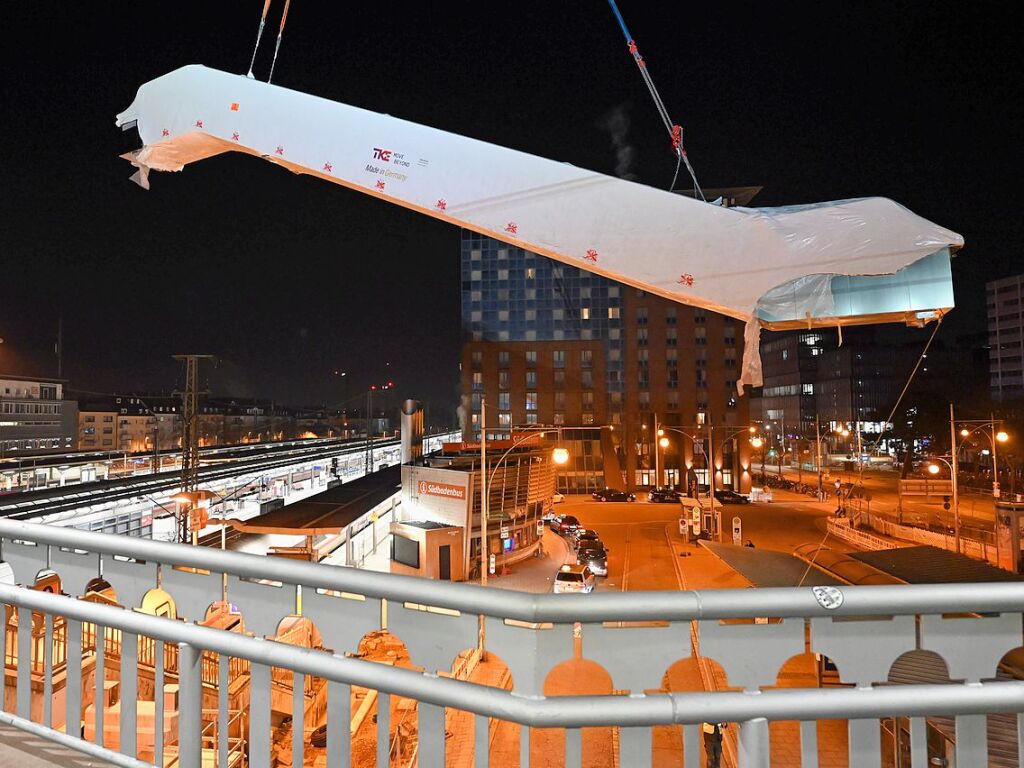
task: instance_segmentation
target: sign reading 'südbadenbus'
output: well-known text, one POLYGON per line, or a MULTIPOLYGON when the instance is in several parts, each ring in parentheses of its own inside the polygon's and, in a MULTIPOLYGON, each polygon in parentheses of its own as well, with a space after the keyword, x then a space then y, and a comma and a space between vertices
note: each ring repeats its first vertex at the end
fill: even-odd
POLYGON ((403 484, 403 505, 406 505, 404 515, 406 519, 429 520, 467 528, 470 491, 468 486, 472 473, 442 468, 403 466, 402 470, 403 484))

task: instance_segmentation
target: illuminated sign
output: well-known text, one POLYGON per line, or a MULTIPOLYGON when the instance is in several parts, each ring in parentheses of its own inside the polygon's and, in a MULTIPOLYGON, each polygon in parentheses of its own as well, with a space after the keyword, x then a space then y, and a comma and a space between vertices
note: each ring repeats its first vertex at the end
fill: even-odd
POLYGON ((429 495, 462 500, 466 499, 466 490, 463 486, 420 480, 418 483, 418 493, 422 495, 429 495))

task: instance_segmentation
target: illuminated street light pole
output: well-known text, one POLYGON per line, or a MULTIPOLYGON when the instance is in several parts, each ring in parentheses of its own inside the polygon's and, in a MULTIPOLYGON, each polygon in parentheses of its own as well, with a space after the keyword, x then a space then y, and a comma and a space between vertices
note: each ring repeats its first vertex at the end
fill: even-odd
MULTIPOLYGON (((716 514, 715 501, 715 484, 716 468, 714 464, 714 425, 707 425, 709 431, 707 461, 709 476, 710 513, 718 528, 719 538, 722 538, 722 528, 716 514)), ((668 439, 664 435, 665 431, 672 431, 688 437, 695 446, 698 439, 681 429, 656 424, 657 441, 656 446, 667 447, 668 439)), ((753 436, 757 429, 752 426, 737 429, 722 425, 727 429, 733 429, 723 439, 723 454, 724 452, 724 442, 743 432, 747 432, 753 436)), ((761 444, 760 438, 751 437, 751 445, 756 448, 761 444)), ((693 429, 700 430, 703 425, 693 425, 693 429)))
MULTIPOLYGON (((972 429, 962 428, 960 434, 963 439, 961 445, 975 432, 984 431, 990 440, 993 469, 993 475, 992 494, 997 500, 1000 496, 1000 488, 998 478, 997 443, 1006 443, 1009 439, 1009 435, 1003 430, 997 430, 997 422, 993 417, 988 420, 975 421, 977 420, 960 421, 964 424, 978 424, 972 429)), ((952 429, 952 408, 951 411, 951 431, 952 429)))
MULTIPOLYGON (((534 436, 537 432, 533 430, 515 440, 511 446, 502 454, 488 473, 486 449, 486 437, 483 422, 485 411, 485 400, 481 399, 481 552, 480 556, 481 578, 481 586, 487 586, 488 582, 490 554, 487 537, 487 518, 490 487, 499 468, 512 451, 534 436)), ((564 465, 569 459, 568 449, 558 446, 552 452, 552 461, 557 465, 564 465)), ((545 433, 542 431, 538 433, 542 439, 545 433)))
MULTIPOLYGON (((954 529, 956 552, 959 554, 961 550, 960 519, 958 500, 958 488, 955 453, 952 457, 952 463, 941 457, 934 457, 936 460, 940 461, 950 469, 952 481, 952 497, 954 513, 954 529)), ((939 466, 933 463, 928 466, 929 473, 936 475, 941 471, 939 466)))

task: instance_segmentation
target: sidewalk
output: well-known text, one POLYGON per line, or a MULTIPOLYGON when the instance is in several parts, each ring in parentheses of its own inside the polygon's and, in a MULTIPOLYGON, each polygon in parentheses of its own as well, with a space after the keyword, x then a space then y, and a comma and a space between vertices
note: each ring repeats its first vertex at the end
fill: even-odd
POLYGON ((488 586, 517 591, 536 593, 551 592, 553 579, 562 564, 575 561, 565 540, 545 527, 542 538, 544 553, 541 557, 530 557, 510 566, 507 574, 503 575, 500 570, 488 578, 488 586))

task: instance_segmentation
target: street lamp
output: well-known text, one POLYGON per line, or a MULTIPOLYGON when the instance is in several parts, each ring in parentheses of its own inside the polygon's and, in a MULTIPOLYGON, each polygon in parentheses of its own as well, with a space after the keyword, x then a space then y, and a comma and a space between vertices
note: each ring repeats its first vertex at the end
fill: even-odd
MULTIPOLYGON (((984 432, 990 439, 993 473, 992 492, 994 498, 1000 498, 997 452, 997 444, 1008 442, 1010 438, 1007 432, 995 429, 997 422, 993 419, 986 420, 971 420, 961 423, 976 424, 973 428, 961 427, 960 434, 962 438, 961 445, 976 432, 984 432)), ((953 430, 953 407, 951 403, 950 407, 951 433, 953 430)), ((953 450, 954 458, 958 452, 959 446, 954 446, 953 450)))
MULTIPOLYGON (((489 571, 489 543, 488 539, 489 495, 491 485, 498 470, 513 450, 538 434, 535 430, 519 437, 499 458, 489 473, 487 463, 485 428, 483 421, 486 406, 482 401, 481 422, 482 436, 481 459, 481 531, 480 554, 481 586, 487 586, 489 571)), ((551 459, 557 465, 565 465, 570 458, 568 450, 560 446, 552 450, 551 459)), ((544 432, 539 432, 540 439, 544 438, 544 432)))
MULTIPOLYGON (((941 457, 933 457, 935 460, 940 461, 948 467, 951 475, 952 497, 954 516, 954 530, 956 551, 959 555, 961 551, 961 532, 960 517, 958 501, 958 489, 957 472, 955 468, 955 454, 954 454, 952 463, 941 457)), ((928 472, 933 475, 938 475, 942 469, 936 464, 931 462, 928 467, 928 472)))
MULTIPOLYGON (((714 464, 714 434, 716 426, 712 424, 704 425, 693 425, 692 429, 699 430, 706 426, 709 432, 708 443, 708 452, 706 456, 709 478, 708 476, 710 509, 713 519, 718 523, 715 506, 715 488, 716 468, 714 464)), ((730 430, 723 439, 723 448, 724 441, 744 432, 755 433, 757 429, 752 426, 737 428, 733 428, 726 425, 721 426, 725 429, 730 430)), ((697 438, 682 429, 657 424, 657 433, 662 434, 666 431, 676 432, 689 438, 696 446, 697 438)), ((663 446, 667 444, 667 437, 663 437, 658 441, 663 446)), ((720 538, 723 532, 719 523, 718 527, 720 538)), ((760 443, 760 438, 751 438, 752 446, 755 439, 760 443)))

